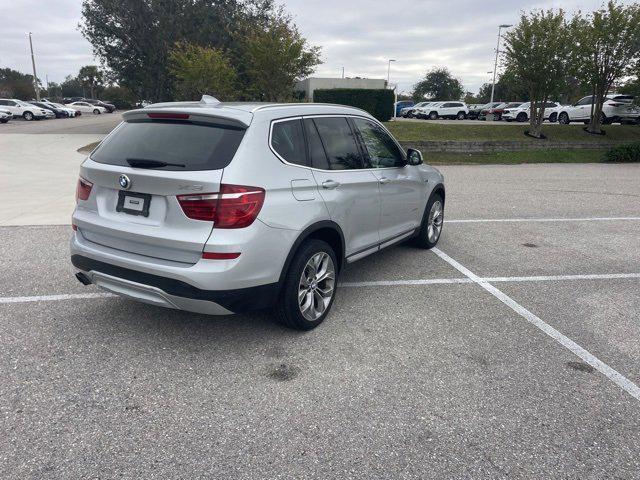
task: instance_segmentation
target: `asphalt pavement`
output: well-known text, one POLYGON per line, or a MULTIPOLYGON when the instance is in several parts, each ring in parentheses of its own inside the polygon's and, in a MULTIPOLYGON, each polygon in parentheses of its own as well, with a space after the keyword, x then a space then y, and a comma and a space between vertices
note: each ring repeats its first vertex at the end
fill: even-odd
MULTIPOLYGON (((80 285, 73 277, 68 257, 69 226, 46 224, 0 226, 0 417, 0 477, 10 479, 71 478, 358 478, 639 478, 640 372, 640 165, 575 165, 443 166, 447 186, 446 221, 438 249, 429 252, 402 244, 347 267, 331 314, 322 326, 309 333, 292 332, 273 322, 267 313, 222 317, 211 317, 147 306, 80 285)), ((0 198, 9 209, 35 194, 33 189, 0 198)), ((51 172, 72 167, 52 163, 51 172)))

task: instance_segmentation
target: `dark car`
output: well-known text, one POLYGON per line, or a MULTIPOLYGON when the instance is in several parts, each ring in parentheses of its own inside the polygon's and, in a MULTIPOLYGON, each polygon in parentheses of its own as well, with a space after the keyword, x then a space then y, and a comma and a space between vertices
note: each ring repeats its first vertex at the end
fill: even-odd
POLYGON ((494 116, 494 120, 501 120, 503 110, 508 104, 504 102, 492 102, 494 103, 489 103, 485 105, 477 117, 478 120, 485 120, 487 115, 491 112, 494 116))
POLYGON ((52 105, 46 102, 32 101, 28 103, 30 103, 46 110, 48 110, 54 113, 56 118, 66 118, 70 115, 67 112, 52 105))
POLYGON ((107 109, 108 113, 113 113, 116 109, 115 105, 99 100, 95 99, 86 99, 82 101, 84 101, 93 105, 95 105, 103 107, 107 109))

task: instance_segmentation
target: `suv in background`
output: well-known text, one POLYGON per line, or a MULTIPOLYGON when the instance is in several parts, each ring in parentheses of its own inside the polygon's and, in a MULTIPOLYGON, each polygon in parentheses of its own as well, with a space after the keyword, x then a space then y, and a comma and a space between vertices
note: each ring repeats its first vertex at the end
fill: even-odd
POLYGON ((426 118, 431 120, 435 120, 439 118, 445 118, 462 120, 467 118, 468 108, 465 103, 458 101, 447 101, 445 102, 436 102, 417 109, 416 116, 419 118, 426 118))
POLYGON ((115 105, 100 100, 94 99, 85 99, 84 101, 93 105, 98 106, 105 108, 108 113, 112 113, 116 111, 116 109, 115 105))
POLYGON ((404 151, 383 125, 366 112, 352 107, 318 104, 220 103, 209 96, 198 102, 161 103, 124 113, 122 123, 108 135, 81 165, 77 191, 77 205, 72 217, 71 259, 80 281, 150 304, 208 314, 226 314, 274 307, 278 318, 291 328, 309 330, 324 321, 334 301, 339 275, 343 267, 387 247, 411 239, 421 248, 431 248, 437 244, 443 224, 445 193, 442 174, 434 168, 424 165, 419 150, 404 151))
POLYGON ((406 107, 400 110, 400 116, 404 117, 405 118, 412 118, 415 116, 416 112, 417 109, 423 107, 432 103, 433 102, 428 102, 424 101, 426 102, 420 102, 409 107, 406 107))
POLYGON ((28 121, 48 118, 47 112, 49 111, 29 103, 16 99, 0 99, 0 108, 8 111, 12 113, 13 117, 22 117, 28 121))
MULTIPOLYGON (((502 119, 508 122, 514 121, 521 122, 525 122, 529 120, 530 116, 531 102, 526 102, 514 107, 505 107, 502 113, 502 119)), ((553 123, 557 121, 558 111, 561 106, 561 104, 557 102, 545 102, 544 120, 548 120, 553 123)))
MULTIPOLYGON (((624 95, 610 94, 605 97, 602 109, 601 116, 601 124, 610 124, 615 122, 626 123, 638 123, 640 120, 640 108, 633 105, 634 96, 630 95, 624 95)), ((586 96, 579 100, 575 105, 565 106, 561 108, 558 118, 559 123, 566 124, 577 121, 587 123, 590 121, 592 109, 594 103, 593 96, 586 96)))

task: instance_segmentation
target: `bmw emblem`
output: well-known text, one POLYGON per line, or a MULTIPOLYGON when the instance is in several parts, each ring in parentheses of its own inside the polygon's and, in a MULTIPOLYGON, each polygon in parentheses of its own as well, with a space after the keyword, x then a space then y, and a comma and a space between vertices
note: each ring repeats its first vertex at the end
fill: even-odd
POLYGON ((129 189, 131 185, 131 182, 127 175, 121 174, 119 178, 119 185, 125 190, 129 189))

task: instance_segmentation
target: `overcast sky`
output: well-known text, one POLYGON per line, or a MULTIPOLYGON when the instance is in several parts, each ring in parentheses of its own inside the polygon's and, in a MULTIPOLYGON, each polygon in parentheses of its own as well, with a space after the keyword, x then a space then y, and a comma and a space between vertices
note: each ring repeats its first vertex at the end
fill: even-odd
MULTIPOLYGON (((396 59, 391 68, 391 83, 398 83, 400 91, 408 92, 427 70, 436 66, 447 66, 463 83, 467 90, 474 92, 492 76, 487 71, 492 71, 498 24, 517 22, 520 11, 538 7, 590 11, 602 4, 602 0, 281 0, 311 44, 322 46, 322 63, 314 76, 339 77, 344 66, 346 76, 387 78, 387 59, 396 59)), ((44 81, 47 74, 50 81, 61 82, 67 74, 76 74, 80 66, 95 63, 90 45, 76 28, 80 20, 81 0, 0 0, 0 16, 2 27, 0 42, 0 67, 8 67, 24 72, 31 72, 27 32, 32 31, 38 76, 44 81)))

